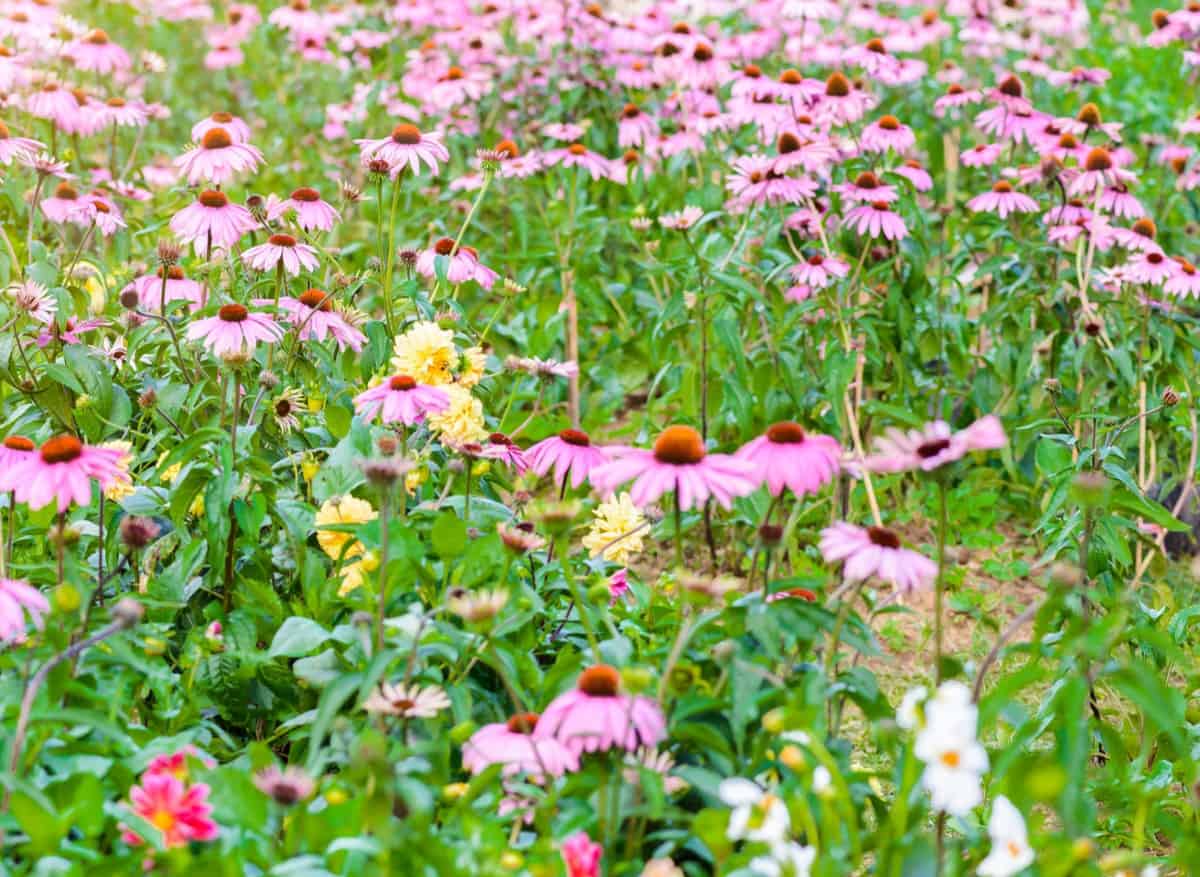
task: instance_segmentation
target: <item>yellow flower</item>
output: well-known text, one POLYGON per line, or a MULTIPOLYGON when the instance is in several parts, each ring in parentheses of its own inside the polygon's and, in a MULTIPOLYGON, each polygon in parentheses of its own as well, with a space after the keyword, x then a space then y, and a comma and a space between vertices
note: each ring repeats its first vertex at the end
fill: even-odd
POLYGON ((641 532, 628 535, 643 525, 645 518, 641 511, 633 502, 629 493, 625 492, 614 496, 598 505, 593 513, 593 520, 589 531, 581 541, 594 558, 602 552, 606 560, 623 565, 628 563, 630 556, 641 551, 644 545, 641 532), (617 539, 621 541, 610 545, 617 539))
POLYGON ((116 440, 104 443, 100 446, 121 451, 123 455, 118 462, 119 472, 104 492, 105 498, 117 502, 133 494, 135 490, 129 472, 129 468, 133 458, 131 453, 132 447, 130 441, 116 440))
MULTIPOLYGON (((379 563, 378 558, 371 552, 362 555, 359 559, 345 565, 342 571, 342 580, 338 593, 339 597, 344 597, 363 585, 369 575, 378 569, 379 563)), ((362 546, 357 543, 349 549, 356 554, 362 551, 362 546)))
MULTIPOLYGON (((182 462, 178 462, 165 469, 159 476, 161 481, 165 483, 173 483, 178 477, 182 469, 182 462)), ((164 451, 157 459, 157 464, 161 465, 163 461, 168 455, 169 451, 164 451)))
POLYGON ((360 524, 375 519, 378 515, 369 502, 352 496, 328 499, 321 507, 314 518, 317 528, 317 539, 320 546, 330 557, 337 559, 343 557, 343 550, 349 543, 354 542, 344 553, 346 557, 357 556, 363 552, 363 547, 350 533, 321 530, 326 525, 360 524))
POLYGON ((453 380, 452 370, 458 359, 453 333, 440 327, 432 321, 423 321, 415 324, 407 331, 395 339, 393 356, 391 362, 394 373, 410 376, 420 383, 435 385, 445 385, 453 380))
POLYGON ((464 368, 458 379, 458 383, 465 387, 473 387, 478 384, 484 375, 486 363, 486 355, 481 347, 475 346, 463 351, 464 368))
POLYGON ((301 470, 303 477, 306 482, 311 482, 319 471, 320 467, 320 462, 311 457, 306 455, 301 464, 301 470))
POLYGON ((453 445, 461 445, 480 442, 489 435, 484 423, 482 405, 479 400, 473 397, 468 389, 455 384, 450 384, 442 387, 450 398, 450 404, 443 412, 427 414, 427 421, 430 428, 439 434, 443 441, 453 445))

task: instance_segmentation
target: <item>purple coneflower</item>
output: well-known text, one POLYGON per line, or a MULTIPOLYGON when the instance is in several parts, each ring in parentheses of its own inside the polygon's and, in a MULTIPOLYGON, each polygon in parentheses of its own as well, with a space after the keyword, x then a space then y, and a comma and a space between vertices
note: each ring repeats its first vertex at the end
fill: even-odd
POLYGON ((780 422, 769 427, 763 435, 742 446, 733 456, 755 465, 758 480, 766 485, 773 496, 780 496, 786 487, 797 496, 815 493, 838 473, 841 448, 835 439, 825 435, 806 432, 800 425, 793 422, 780 422))

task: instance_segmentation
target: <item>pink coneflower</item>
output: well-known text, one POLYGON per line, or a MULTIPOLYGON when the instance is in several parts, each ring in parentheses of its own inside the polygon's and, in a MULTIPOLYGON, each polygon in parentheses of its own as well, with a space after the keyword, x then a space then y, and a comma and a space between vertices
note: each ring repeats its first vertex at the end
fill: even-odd
POLYGON ((735 203, 744 206, 753 204, 760 205, 797 204, 814 195, 817 190, 816 182, 808 177, 793 178, 778 173, 775 168, 775 159, 763 156, 742 156, 733 162, 733 172, 726 177, 726 188, 733 194, 735 203))
POLYGON ((1153 249, 1139 253, 1136 257, 1124 266, 1126 278, 1129 282, 1161 286, 1177 272, 1178 264, 1164 255, 1160 249, 1153 249))
POLYGON ((438 161, 449 161, 449 152, 441 142, 441 135, 436 133, 423 133, 412 123, 399 123, 389 136, 381 139, 361 139, 353 141, 360 147, 361 158, 364 162, 377 158, 386 161, 391 167, 391 174, 394 178, 407 164, 414 175, 419 173, 421 164, 428 165, 432 173, 437 174, 439 169, 438 161))
POLYGON ((586 132, 584 127, 575 123, 549 123, 542 126, 541 133, 546 137, 564 142, 570 142, 577 141, 583 137, 586 132))
POLYGON ((296 214, 296 224, 305 231, 319 230, 329 232, 340 219, 339 213, 333 206, 322 200, 318 191, 312 188, 303 187, 293 191, 289 198, 274 204, 267 212, 267 219, 274 221, 289 211, 294 210, 296 214))
MULTIPOLYGON (((352 324, 340 313, 334 309, 328 293, 316 288, 307 290, 297 297, 283 296, 278 301, 279 308, 285 312, 284 321, 297 327, 300 341, 314 339, 320 342, 332 337, 340 350, 350 349, 360 353, 366 341, 364 333, 352 324)), ((273 304, 271 299, 254 299, 256 305, 263 306, 273 304)))
POLYGON ((433 278, 437 276, 437 263, 438 257, 446 258, 446 278, 452 285, 474 280, 486 289, 490 289, 498 276, 496 272, 480 263, 476 251, 470 247, 461 244, 454 252, 454 241, 449 238, 441 238, 430 247, 420 253, 415 267, 418 273, 426 277, 433 278))
POLYGON ((462 758, 463 767, 473 774, 478 774, 495 764, 503 765, 502 776, 508 776, 525 773, 540 779, 546 776, 559 776, 579 769, 579 755, 569 749, 553 737, 534 737, 539 720, 537 713, 525 713, 513 716, 506 722, 489 724, 482 727, 463 745, 462 758))
POLYGON ((197 256, 206 257, 210 247, 213 251, 228 250, 248 232, 258 228, 259 224, 245 207, 234 203, 222 192, 214 190, 205 190, 198 195, 196 201, 179 211, 170 221, 170 227, 183 243, 192 243, 197 256))
POLYGON ((621 114, 618 129, 618 145, 623 148, 633 146, 640 146, 648 140, 654 138, 658 133, 658 126, 654 119, 643 111, 636 104, 628 103, 624 108, 621 114))
POLYGON ((560 148, 547 151, 543 156, 544 166, 548 167, 560 165, 566 168, 578 167, 586 170, 592 179, 609 178, 609 163, 607 158, 588 149, 582 143, 576 142, 564 148, 560 148))
POLYGON ((378 416, 384 424, 399 422, 411 426, 423 420, 427 414, 442 412, 450 406, 451 400, 445 391, 437 387, 421 384, 408 375, 396 375, 355 397, 354 402, 357 413, 368 420, 378 416))
POLYGON ((47 325, 52 323, 57 312, 57 300, 51 296, 45 286, 33 280, 27 280, 11 284, 6 290, 7 294, 12 298, 14 309, 25 314, 37 322, 47 325))
POLYGON ((217 43, 205 54, 203 62, 206 69, 211 70, 219 70, 239 66, 244 62, 245 58, 243 51, 235 44, 223 43, 217 43))
POLYGON ((823 92, 818 98, 814 112, 818 119, 834 126, 846 125, 860 120, 870 104, 870 99, 862 92, 855 89, 843 73, 836 71, 826 79, 823 92))
POLYGON ((703 209, 696 206, 688 206, 679 211, 660 216, 658 222, 664 228, 676 230, 687 230, 693 227, 704 215, 703 209))
POLYGON ((868 152, 885 152, 890 149, 901 154, 915 145, 915 136, 911 128, 903 124, 893 115, 885 115, 876 121, 866 126, 860 134, 859 141, 861 148, 868 152))
POLYGON ((994 184, 992 190, 976 196, 967 202, 967 208, 975 212, 995 212, 1003 219, 1011 213, 1037 212, 1038 208, 1037 202, 1031 197, 1014 190, 1010 183, 1002 179, 994 184))
POLYGON ((861 464, 872 472, 891 473, 912 470, 930 471, 961 458, 969 452, 1002 448, 1008 443, 1001 421, 993 415, 986 415, 956 434, 944 421, 934 421, 920 429, 902 430, 895 428, 888 429, 884 436, 876 439, 871 454, 861 464))
POLYGON ((1126 183, 1135 180, 1135 175, 1117 166, 1109 150, 1102 147, 1095 147, 1088 152, 1083 162, 1084 170, 1069 183, 1068 192, 1073 195, 1091 195, 1099 189, 1120 183, 1126 183))
POLYGON ((10 165, 14 159, 25 163, 33 160, 38 153, 44 146, 40 141, 21 137, 13 137, 7 125, 0 121, 0 161, 5 165, 10 165))
POLYGON ((533 445, 524 453, 530 467, 538 476, 544 476, 553 469, 553 480, 561 489, 569 476, 572 488, 579 488, 592 470, 612 459, 610 453, 604 449, 592 445, 589 436, 584 432, 573 429, 566 429, 533 445))
POLYGON ((844 522, 838 522, 821 531, 820 551, 827 563, 843 562, 843 577, 850 582, 861 581, 874 576, 890 584, 903 594, 909 594, 930 587, 938 573, 938 566, 920 553, 902 547, 900 537, 889 529, 879 526, 863 528, 844 522))
POLYGON ((28 613, 29 620, 39 631, 44 627, 43 616, 50 611, 49 603, 41 592, 24 580, 0 578, 0 643, 8 644, 24 642, 26 632, 26 621, 25 614, 28 613))
POLYGON ((792 266, 789 270, 789 274, 794 282, 819 290, 827 287, 837 279, 844 278, 848 275, 850 268, 848 263, 837 257, 827 257, 818 253, 811 256, 805 261, 792 266))
POLYGON ((799 167, 813 173, 824 174, 839 158, 838 150, 827 140, 804 138, 792 131, 783 131, 776 139, 776 157, 771 168, 777 173, 782 174, 799 167))
POLYGON ((0 445, 0 490, 7 491, 14 489, 11 474, 20 465, 36 454, 36 445, 32 440, 20 435, 8 435, 0 445))
POLYGON ((88 195, 78 199, 75 204, 68 212, 68 220, 84 227, 94 225, 104 237, 110 236, 120 229, 127 226, 120 211, 111 199, 98 192, 94 191, 88 195))
POLYGON ((103 30, 95 29, 68 47, 64 53, 71 58, 76 68, 82 71, 95 72, 101 74, 107 74, 117 71, 130 69, 131 61, 126 51, 110 41, 108 36, 103 30))
POLYGON ((1164 291, 1169 294, 1188 296, 1194 298, 1200 298, 1200 271, 1189 261, 1180 257, 1175 257, 1177 268, 1171 277, 1167 279, 1163 287, 1164 291))
POLYGON ((200 340, 216 356, 236 355, 252 352, 257 342, 274 343, 282 338, 283 330, 268 314, 251 312, 243 305, 234 303, 222 306, 216 316, 194 322, 188 328, 186 336, 189 340, 200 340))
POLYGON ((668 427, 659 435, 652 450, 630 449, 623 451, 617 459, 592 469, 589 476, 593 485, 606 494, 632 479, 631 497, 635 505, 644 507, 654 502, 667 492, 673 491, 680 509, 685 510, 702 505, 710 496, 725 508, 729 508, 734 497, 746 495, 755 489, 756 468, 751 464, 724 454, 707 454, 700 434, 689 426, 676 425, 668 427))
POLYGON ((503 433, 493 431, 488 438, 488 444, 484 446, 479 454, 482 458, 498 460, 511 468, 518 474, 522 474, 529 470, 529 464, 522 449, 509 437, 503 433))
POLYGON ((203 306, 204 287, 201 283, 187 278, 179 266, 173 265, 165 268, 161 267, 154 273, 140 276, 132 281, 125 288, 137 292, 140 307, 155 313, 160 313, 166 303, 183 300, 189 302, 191 311, 203 306))
POLYGON ((556 697, 543 712, 533 732, 534 739, 554 738, 576 756, 584 753, 603 752, 617 747, 633 752, 642 747, 655 746, 666 737, 666 722, 659 705, 649 697, 620 694, 620 673, 609 665, 599 664, 589 667, 580 674, 576 687, 556 697))
POLYGON ((958 84, 950 84, 945 94, 935 100, 934 105, 934 114, 940 118, 945 115, 946 111, 952 109, 957 109, 981 102, 984 97, 980 91, 972 89, 966 89, 958 84))
POLYGON ((70 221, 81 225, 77 212, 80 205, 80 195, 74 186, 67 182, 61 182, 55 188, 52 195, 42 200, 39 205, 43 213, 51 222, 62 223, 70 221))
POLYGON ((305 770, 296 766, 289 766, 282 770, 273 764, 254 773, 252 780, 256 788, 282 806, 291 806, 309 798, 315 789, 315 782, 305 770))
POLYGON ((566 870, 566 877, 599 877, 600 869, 599 865, 603 852, 603 846, 592 841, 586 832, 580 831, 565 840, 562 844, 560 850, 566 870))
POLYGON ((140 127, 147 124, 149 117, 144 105, 136 102, 131 102, 119 97, 113 97, 108 99, 101 105, 98 116, 104 126, 131 127, 140 127))
POLYGON ((861 236, 877 237, 882 236, 889 240, 901 240, 908 236, 907 228, 902 218, 890 209, 886 201, 875 201, 854 208, 844 215, 843 224, 861 236))
POLYGON ((281 264, 286 274, 296 277, 303 270, 313 271, 319 263, 317 252, 312 246, 298 242, 294 236, 280 233, 271 235, 266 242, 245 251, 242 255, 242 262, 258 271, 271 271, 281 264))
POLYGON ((933 187, 933 179, 927 170, 916 159, 906 159, 902 164, 890 170, 890 172, 904 178, 910 182, 916 191, 924 193, 930 191, 933 187))
POLYGON ((786 487, 798 496, 816 492, 839 472, 840 445, 834 439, 826 435, 807 433, 800 425, 793 422, 780 422, 769 427, 763 435, 742 446, 733 456, 755 465, 758 482, 766 484, 772 496, 779 496, 786 487))
POLYGON ((1104 189, 1101 193, 1096 205, 1098 209, 1112 214, 1116 217, 1127 219, 1138 219, 1145 215, 1145 208, 1137 198, 1131 194, 1127 186, 1118 183, 1104 189))
POLYGON ((845 200, 857 203, 864 203, 881 202, 890 204, 897 200, 899 196, 894 186, 881 182, 876 174, 870 171, 865 171, 858 174, 853 181, 839 184, 833 187, 834 191, 840 194, 845 200))
MULTIPOLYGON (((133 787, 129 793, 133 812, 161 832, 162 844, 168 848, 185 846, 194 841, 211 841, 218 837, 218 826, 210 817, 213 807, 208 801, 209 786, 202 783, 187 785, 172 773, 158 772, 143 776, 141 785, 133 787)), ((123 841, 132 845, 141 845, 145 840, 127 827, 122 836, 123 841)))
POLYGON ((189 185, 195 185, 202 181, 208 181, 220 185, 230 181, 237 173, 252 172, 263 162, 263 156, 257 148, 247 143, 236 143, 227 130, 221 127, 213 127, 204 134, 198 145, 173 161, 181 175, 185 176, 189 185))
POLYGON ((108 325, 106 320, 98 318, 79 320, 74 317, 67 317, 63 324, 51 323, 40 332, 35 342, 39 348, 44 348, 55 342, 65 345, 79 345, 84 343, 80 335, 108 325))
POLYGON ((102 489, 110 486, 123 472, 124 452, 118 449, 96 446, 86 446, 72 435, 61 435, 45 442, 37 452, 29 454, 3 473, 4 488, 13 491, 17 500, 28 504, 31 509, 40 509, 55 500, 58 513, 64 513, 73 501, 81 506, 91 503, 91 480, 98 481, 102 489))
POLYGON ((190 134, 193 141, 200 142, 209 131, 215 128, 222 128, 234 143, 248 143, 251 137, 251 131, 249 125, 240 118, 226 112, 216 112, 196 123, 192 128, 190 134))
POLYGON ((80 108, 73 93, 55 82, 48 82, 26 98, 25 109, 33 116, 51 121, 60 127, 64 127, 79 116, 80 108))
POLYGON ((1003 144, 994 143, 979 144, 962 152, 959 159, 964 167, 982 167, 989 166, 995 163, 1001 155, 1004 149, 1003 144))

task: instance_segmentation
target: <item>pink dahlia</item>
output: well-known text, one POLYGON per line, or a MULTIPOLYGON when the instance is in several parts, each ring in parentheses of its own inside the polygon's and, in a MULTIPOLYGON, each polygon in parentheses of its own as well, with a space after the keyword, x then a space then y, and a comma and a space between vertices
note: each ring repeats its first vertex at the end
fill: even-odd
POLYGON ((289 276, 298 276, 302 270, 313 271, 319 264, 317 252, 313 247, 299 242, 291 235, 279 233, 271 235, 266 242, 246 250, 242 255, 243 263, 258 271, 270 271, 280 265, 289 276))
POLYGON ((263 159, 261 152, 251 144, 235 142, 229 132, 221 127, 213 127, 204 134, 198 145, 173 161, 181 175, 185 176, 189 185, 195 185, 202 181, 208 181, 220 185, 230 181, 236 174, 255 171, 263 159))
MULTIPOLYGON (((315 339, 320 342, 332 337, 340 350, 351 349, 360 353, 366 341, 366 337, 362 331, 352 324, 340 313, 334 309, 328 293, 318 289, 308 289, 298 297, 282 296, 277 304, 284 313, 284 321, 297 327, 299 340, 315 339)), ((254 299, 256 305, 264 306, 272 304, 271 299, 254 299)))
POLYGON ((435 133, 423 133, 412 123, 399 123, 389 136, 381 139, 361 139, 353 141, 360 147, 362 160, 381 159, 389 163, 393 178, 408 164, 414 174, 419 173, 421 164, 426 163, 433 174, 438 174, 438 161, 449 161, 449 152, 441 142, 440 135, 435 133))
POLYGON ((40 631, 44 627, 43 616, 50 611, 49 603, 41 592, 24 580, 0 578, 0 643, 21 643, 25 640, 26 624, 25 613, 28 613, 29 619, 40 631))
POLYGON ((407 375, 397 375, 355 397, 354 402, 357 413, 368 419, 379 416, 383 423, 399 422, 409 426, 420 422, 428 413, 440 413, 450 406, 450 398, 445 391, 437 387, 417 383, 415 379, 407 375))
POLYGON ((836 440, 826 435, 808 433, 799 425, 793 422, 780 422, 769 427, 764 434, 741 447, 733 456, 754 464, 759 483, 765 483, 773 496, 779 496, 786 487, 798 496, 816 492, 839 472, 840 447, 836 440))
POLYGON ((640 746, 653 747, 666 738, 666 722, 659 705, 649 697, 620 695, 620 674, 610 665, 599 664, 590 667, 581 673, 576 687, 554 699, 542 714, 533 732, 534 739, 555 738, 576 756, 586 752, 602 752, 616 747, 635 752, 640 746))
POLYGON ((634 480, 630 495, 634 504, 643 507, 655 501, 672 490, 682 511, 701 505, 711 496, 725 508, 729 508, 734 497, 746 495, 755 489, 755 467, 749 463, 724 454, 707 454, 700 434, 689 426, 675 425, 667 428, 659 435, 652 450, 630 449, 623 451, 617 459, 594 468, 589 476, 593 485, 604 493, 610 493, 626 482, 634 480))
POLYGON ((598 877, 600 870, 599 865, 603 852, 603 848, 600 844, 593 842, 587 834, 581 831, 573 835, 563 842, 561 846, 561 852, 567 873, 566 877, 598 877))
POLYGON ((319 192, 313 188, 303 187, 292 192, 289 198, 279 202, 267 210, 267 218, 273 221, 290 211, 295 211, 297 226, 306 231, 330 231, 340 219, 339 213, 333 206, 321 199, 319 192))
POLYGON ((186 335, 189 340, 201 340, 214 355, 221 356, 252 352, 257 342, 274 343, 282 339, 283 329, 266 314, 251 312, 243 305, 234 303, 222 306, 216 316, 196 321, 189 326, 186 335))
POLYGON ((955 434, 944 421, 934 421, 920 429, 904 430, 889 428, 883 437, 875 439, 872 454, 863 461, 864 467, 873 472, 888 473, 919 469, 929 471, 959 459, 969 452, 1001 448, 1007 444, 1007 438, 1001 423, 995 415, 987 415, 955 434))
POLYGON ((540 717, 535 713, 514 715, 506 722, 489 724, 482 727, 463 745, 462 766, 475 775, 494 764, 502 764, 505 777, 525 772, 536 777, 559 776, 568 771, 579 770, 579 756, 554 738, 533 736, 540 717))
POLYGON ((539 476, 544 476, 553 469, 554 482, 562 488, 569 475, 572 488, 580 487, 593 469, 609 461, 611 457, 605 449, 593 446, 588 435, 580 430, 566 429, 533 445, 524 453, 531 469, 539 476))
MULTIPOLYGON (((210 789, 207 784, 199 783, 188 786, 170 772, 157 772, 143 776, 141 785, 133 787, 129 793, 133 812, 161 832, 163 845, 169 848, 185 846, 192 841, 212 841, 218 836, 218 826, 210 817, 213 807, 208 801, 210 789)), ((137 846, 145 842, 140 836, 126 828, 121 838, 127 843, 137 846)))
POLYGON ((232 203, 224 193, 216 190, 205 190, 198 195, 196 201, 181 210, 171 218, 170 227, 183 243, 192 243, 197 257, 208 257, 210 251, 228 250, 248 232, 258 228, 259 224, 245 207, 232 203))
POLYGON ((874 576, 890 584, 905 595, 925 589, 933 583, 938 571, 937 565, 919 553, 902 547, 899 536, 889 529, 879 526, 863 528, 844 522, 838 522, 821 531, 820 549, 825 561, 831 563, 843 562, 843 575, 847 581, 856 582, 874 576))
POLYGON ((55 500, 58 513, 66 512, 72 501, 80 505, 90 504, 92 496, 91 482, 96 479, 102 488, 107 488, 123 474, 124 452, 119 449, 85 445, 73 435, 61 435, 46 441, 37 453, 30 453, 3 473, 3 489, 12 490, 17 501, 28 503, 31 509, 40 509, 55 500))

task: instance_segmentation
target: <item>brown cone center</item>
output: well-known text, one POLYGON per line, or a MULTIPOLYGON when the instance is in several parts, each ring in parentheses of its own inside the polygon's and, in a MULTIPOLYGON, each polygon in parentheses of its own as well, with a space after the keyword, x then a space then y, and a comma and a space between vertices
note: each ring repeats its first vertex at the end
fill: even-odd
POLYGON ((655 442, 653 452, 655 459, 660 462, 675 465, 686 465, 698 463, 705 457, 704 442, 699 432, 690 427, 682 425, 674 425, 664 429, 655 442))

